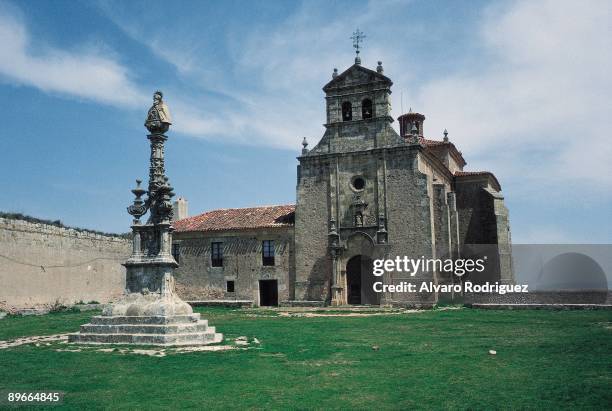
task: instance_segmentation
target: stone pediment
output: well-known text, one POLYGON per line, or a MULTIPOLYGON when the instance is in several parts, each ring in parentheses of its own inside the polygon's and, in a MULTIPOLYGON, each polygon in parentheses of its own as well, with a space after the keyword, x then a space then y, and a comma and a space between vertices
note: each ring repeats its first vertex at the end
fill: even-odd
POLYGON ((393 84, 391 80, 382 74, 364 67, 358 64, 354 64, 323 87, 323 91, 328 92, 334 89, 338 89, 366 84, 379 82, 389 87, 393 84))

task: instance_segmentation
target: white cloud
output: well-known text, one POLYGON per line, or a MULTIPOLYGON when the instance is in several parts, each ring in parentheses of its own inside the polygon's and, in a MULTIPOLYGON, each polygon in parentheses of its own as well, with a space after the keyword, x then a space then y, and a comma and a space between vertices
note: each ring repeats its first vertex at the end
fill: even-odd
MULTIPOLYGON (((174 112, 174 131, 198 138, 221 140, 232 143, 268 146, 299 151, 302 137, 307 136, 312 145, 317 142, 324 132, 322 124, 325 120, 325 104, 321 88, 331 77, 333 67, 349 66, 354 58, 349 37, 355 26, 375 19, 385 14, 384 7, 372 5, 363 10, 348 10, 343 20, 333 20, 319 3, 305 2, 289 18, 277 26, 253 24, 253 28, 239 36, 232 33, 219 33, 215 39, 222 42, 227 38, 228 52, 234 61, 233 65, 221 68, 206 53, 206 39, 184 30, 176 32, 165 30, 154 22, 164 17, 154 11, 141 21, 118 3, 101 3, 101 9, 120 28, 131 37, 149 48, 152 53, 173 65, 186 82, 199 85, 200 90, 214 91, 234 101, 232 106, 218 104, 214 99, 206 98, 194 103, 183 97, 170 99, 173 90, 165 90, 174 112)), ((199 25, 207 25, 204 16, 199 25)), ((384 4, 392 5, 393 1, 384 4)))
MULTIPOLYGON (((542 185, 552 183, 559 184, 571 180, 612 188, 612 177, 608 160, 612 155, 612 147, 607 136, 612 124, 612 118, 609 114, 612 89, 612 45, 610 41, 611 5, 605 1, 577 2, 573 1, 545 0, 541 1, 519 1, 489 9, 481 27, 480 40, 486 47, 490 57, 477 62, 469 71, 430 81, 418 91, 420 106, 430 117, 429 125, 438 130, 447 127, 468 156, 484 158, 489 154, 498 160, 500 150, 511 163, 508 173, 520 170, 537 175, 542 185), (539 150, 547 153, 534 163, 532 153, 539 150)), ((478 163, 494 170, 501 168, 498 162, 485 160, 478 163)))
POLYGON ((574 1, 546 0, 498 3, 486 10, 472 40, 480 45, 481 51, 473 57, 474 63, 460 69, 449 68, 446 75, 423 80, 414 77, 418 69, 409 41, 418 42, 419 37, 433 28, 414 25, 379 25, 399 4, 390 4, 383 8, 375 1, 365 10, 350 10, 340 19, 331 20, 315 5, 307 3, 283 24, 273 29, 266 27, 256 31, 236 48, 237 73, 255 77, 262 85, 258 95, 250 97, 260 106, 274 112, 259 113, 253 110, 241 112, 247 119, 262 122, 260 132, 273 123, 278 131, 270 140, 287 147, 296 147, 299 135, 308 135, 314 144, 324 131, 320 125, 324 118, 324 94, 315 92, 329 79, 333 67, 351 63, 352 55, 347 35, 357 26, 372 28, 363 61, 372 67, 380 57, 395 83, 393 98, 395 115, 399 115, 401 90, 405 90, 404 107, 412 106, 428 116, 426 128, 432 138, 437 138, 444 128, 449 128, 453 139, 466 154, 470 166, 489 168, 500 175, 501 180, 511 182, 531 173, 535 185, 557 184, 557 192, 569 181, 592 187, 576 190, 568 196, 597 195, 602 187, 612 187, 612 178, 608 160, 612 155, 612 144, 608 142, 607 130, 612 129, 609 98, 612 93, 612 61, 609 28, 612 22, 609 1, 594 1, 586 4, 574 1), (278 96, 285 96, 279 105, 278 96))
POLYGON ((113 59, 103 56, 94 49, 78 53, 65 51, 51 47, 39 47, 41 51, 33 54, 28 31, 19 17, 6 6, 0 9, 0 76, 10 81, 35 87, 46 92, 54 92, 74 96, 112 105, 134 107, 142 104, 145 98, 129 78, 128 70, 113 59))
MULTIPOLYGON (((421 80, 415 73, 423 70, 412 49, 423 39, 431 41, 438 29, 415 20, 405 25, 393 16, 410 14, 411 3, 374 1, 363 8, 348 8, 339 19, 319 4, 305 1, 294 14, 278 25, 253 26, 236 38, 231 33, 221 33, 215 38, 223 43, 235 63, 224 69, 206 53, 206 41, 190 23, 164 31, 155 17, 122 13, 121 2, 101 7, 124 31, 176 67, 189 85, 196 76, 195 90, 217 92, 232 103, 220 104, 214 96, 194 102, 195 94, 164 90, 174 115, 174 131, 194 137, 299 150, 302 136, 307 136, 313 146, 324 132, 325 105, 321 87, 330 79, 333 66, 342 70, 352 64, 353 54, 348 37, 357 25, 368 33, 363 65, 373 68, 380 57, 384 62, 386 73, 395 81, 393 101, 397 117, 403 90, 405 110, 410 106, 427 115, 425 130, 432 139, 447 127, 453 140, 464 152, 471 168, 491 168, 503 182, 520 189, 516 182, 527 174, 536 185, 575 183, 597 184, 611 191, 612 181, 608 160, 612 155, 606 132, 612 128, 609 99, 612 94, 612 61, 609 31, 611 3, 604 0, 585 3, 563 0, 499 2, 483 12, 470 41, 479 45, 472 58, 473 64, 446 67, 445 71, 421 80)), ((30 50, 27 31, 17 19, 0 15, 0 38, 5 46, 0 51, 0 72, 13 80, 45 90, 83 97, 111 104, 143 107, 143 94, 130 79, 128 70, 112 59, 92 51, 79 54, 48 48, 35 55, 30 50)), ((573 196, 581 197, 587 189, 578 187, 573 196)))
MULTIPOLYGON (((256 27, 244 38, 236 39, 230 44, 236 64, 234 71, 236 75, 253 79, 260 86, 254 91, 232 90, 239 99, 250 102, 250 108, 244 113, 249 122, 257 127, 257 132, 267 136, 264 142, 298 151, 303 137, 307 137, 312 147, 318 142, 324 132, 322 125, 325 121, 326 113, 324 94, 321 89, 332 77, 333 68, 338 68, 341 72, 353 64, 355 55, 349 37, 356 27, 375 26, 377 21, 384 17, 398 1, 375 1, 362 8, 344 8, 342 19, 331 15, 329 9, 316 2, 303 2, 296 12, 279 25, 272 28, 268 26, 256 27)), ((385 56, 387 63, 400 67, 401 62, 397 61, 391 48, 369 46, 366 56, 385 56)), ((378 32, 369 34, 383 39, 388 28, 376 27, 378 32)), ((368 61, 376 66, 376 60, 363 57, 364 64, 368 61)))

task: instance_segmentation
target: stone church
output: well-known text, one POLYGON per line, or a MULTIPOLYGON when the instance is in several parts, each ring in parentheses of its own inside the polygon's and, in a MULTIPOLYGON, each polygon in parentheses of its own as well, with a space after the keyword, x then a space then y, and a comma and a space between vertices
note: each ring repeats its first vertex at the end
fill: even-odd
POLYGON ((400 134, 393 130, 390 99, 392 80, 384 75, 382 62, 374 70, 363 67, 358 57, 353 65, 340 74, 335 68, 331 80, 324 87, 327 117, 324 136, 311 150, 304 138, 302 153, 298 158, 296 204, 276 206, 215 210, 185 219, 184 200, 179 199, 175 213, 173 253, 179 264, 176 274, 179 291, 189 300, 231 299, 252 301, 256 305, 343 305, 347 304, 382 305, 431 305, 446 297, 437 293, 372 292, 373 281, 395 284, 405 281, 451 284, 468 279, 435 271, 418 273, 412 277, 403 272, 387 272, 381 277, 372 276, 373 260, 400 256, 455 259, 484 254, 488 259, 486 271, 471 280, 513 283, 508 213, 498 179, 489 171, 465 171, 466 160, 446 134, 442 140, 426 139, 424 131, 424 115, 412 111, 398 117, 400 134))

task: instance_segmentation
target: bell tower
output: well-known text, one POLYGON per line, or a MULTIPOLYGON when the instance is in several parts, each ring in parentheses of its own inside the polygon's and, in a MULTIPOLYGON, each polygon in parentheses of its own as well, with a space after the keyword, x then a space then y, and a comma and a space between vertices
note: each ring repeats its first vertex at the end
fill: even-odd
POLYGON ((309 300, 322 298, 333 305, 346 304, 349 299, 365 304, 379 303, 375 297, 367 293, 366 280, 371 280, 371 271, 366 266, 368 261, 383 257, 389 246, 387 223, 386 160, 387 150, 408 146, 392 127, 390 98, 392 82, 385 74, 382 62, 378 61, 375 69, 364 67, 359 53, 360 43, 365 37, 358 29, 352 37, 356 51, 355 63, 340 73, 334 68, 330 81, 323 87, 326 105, 325 134, 312 150, 304 149, 299 158, 295 231, 296 271, 295 294, 298 299, 309 300), (348 263, 353 271, 347 275, 348 263), (315 260, 314 255, 327 257, 315 260))
POLYGON ((378 71, 368 69, 356 63, 340 75, 335 68, 331 80, 323 89, 326 95, 326 103, 327 117, 326 128, 340 123, 381 120, 392 122, 390 99, 392 81, 383 75, 382 62, 378 61, 378 71))
POLYGON ((364 150, 401 144, 401 140, 392 127, 391 105, 390 100, 392 81, 384 75, 383 62, 379 61, 375 71, 361 65, 361 58, 357 56, 354 64, 341 73, 334 69, 331 81, 324 86, 326 106, 326 114, 325 133, 318 145, 309 151, 308 155, 345 152, 364 150))

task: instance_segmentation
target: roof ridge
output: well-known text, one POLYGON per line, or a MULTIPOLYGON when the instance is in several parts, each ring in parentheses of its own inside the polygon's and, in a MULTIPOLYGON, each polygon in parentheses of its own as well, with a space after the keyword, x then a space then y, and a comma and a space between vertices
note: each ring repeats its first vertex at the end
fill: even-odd
POLYGON ((237 207, 221 208, 211 209, 197 215, 199 215, 204 214, 209 212, 218 211, 235 210, 256 209, 264 208, 285 207, 295 207, 295 204, 280 204, 276 205, 269 205, 259 206, 241 207, 237 207))
POLYGON ((434 142, 444 144, 452 144, 450 141, 438 140, 433 139, 425 137, 426 136, 419 136, 420 141, 421 140, 434 142))
POLYGON ((333 78, 323 86, 324 92, 332 83, 341 81, 345 77, 348 75, 349 71, 354 69, 359 70, 365 71, 377 76, 381 77, 387 82, 393 83, 391 79, 387 76, 381 73, 376 70, 363 66, 365 65, 355 63, 347 68, 343 71, 333 78))
POLYGON ((461 174, 459 173, 466 174, 484 173, 489 173, 494 174, 490 171, 486 170, 470 171, 461 170, 457 170, 453 173, 456 174, 461 174))
POLYGON ((498 185, 497 189, 501 192, 501 185, 499 181, 493 172, 484 170, 480 171, 469 171, 457 170, 452 173, 456 177, 461 177, 478 176, 487 175, 493 178, 494 182, 498 185))

